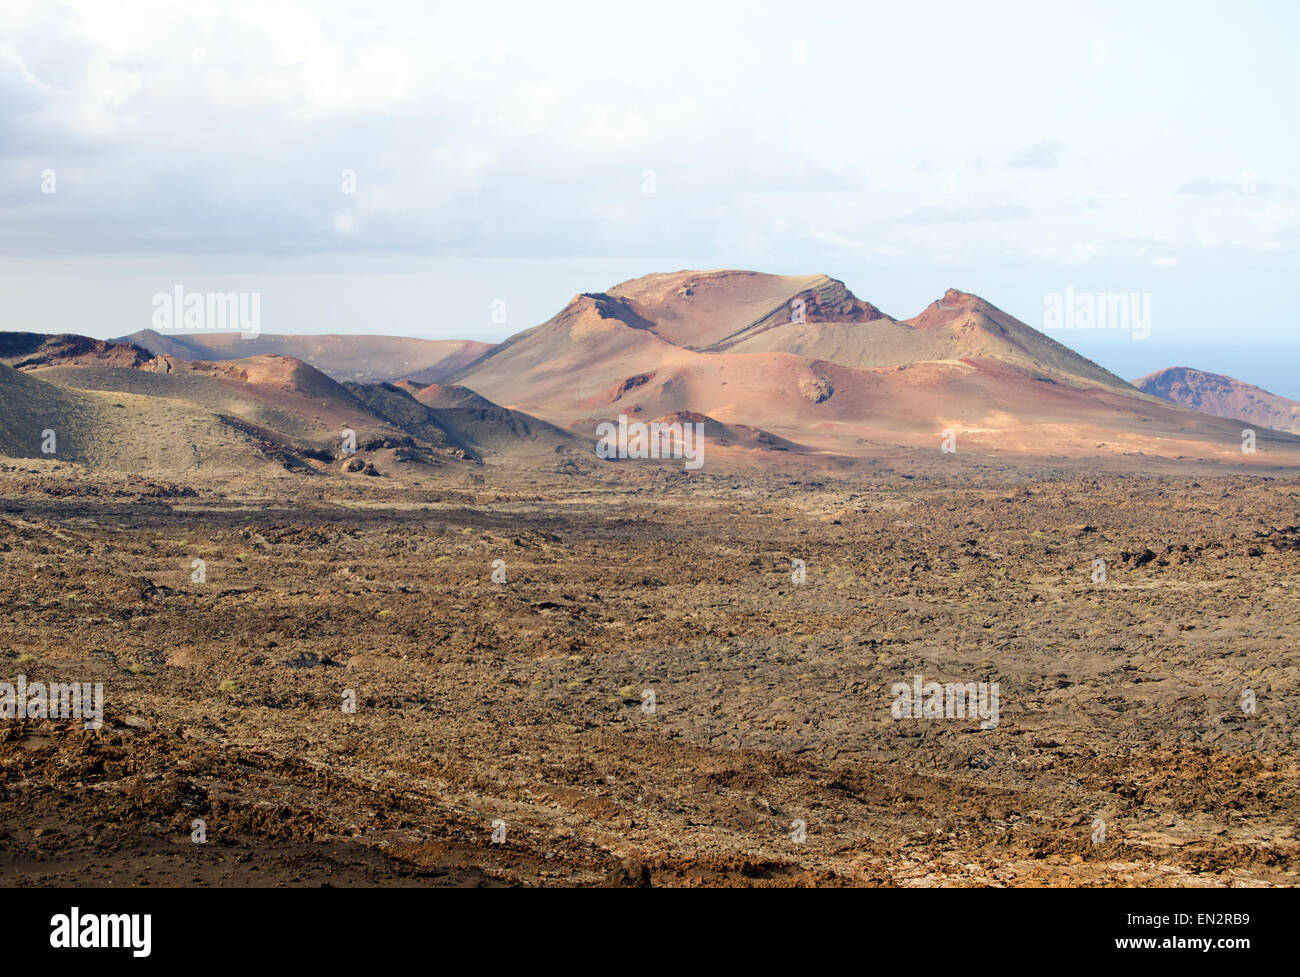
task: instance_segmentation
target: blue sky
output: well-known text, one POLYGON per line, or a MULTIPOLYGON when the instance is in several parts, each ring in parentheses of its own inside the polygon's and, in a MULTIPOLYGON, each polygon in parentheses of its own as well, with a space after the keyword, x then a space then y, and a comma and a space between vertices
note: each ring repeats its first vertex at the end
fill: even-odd
POLYGON ((263 332, 355 332, 498 339, 548 318, 572 295, 652 271, 733 266, 787 274, 828 273, 896 317, 912 316, 951 285, 973 292, 1040 328, 1046 294, 1065 290, 1151 294, 1151 337, 1111 330, 1050 333, 1128 378, 1174 363, 1220 371, 1300 399, 1291 295, 1300 244, 1300 71, 1291 50, 1300 22, 1295 3, 786 3, 529 4, 76 2, 8 0, 0 11, 0 279, 7 301, 6 328, 116 336, 148 326, 152 294, 174 288, 260 292, 263 332), (492 321, 496 301, 505 302, 506 322, 492 321), (355 193, 344 193, 345 170, 355 174, 355 193), (51 169, 56 192, 41 192, 51 169))

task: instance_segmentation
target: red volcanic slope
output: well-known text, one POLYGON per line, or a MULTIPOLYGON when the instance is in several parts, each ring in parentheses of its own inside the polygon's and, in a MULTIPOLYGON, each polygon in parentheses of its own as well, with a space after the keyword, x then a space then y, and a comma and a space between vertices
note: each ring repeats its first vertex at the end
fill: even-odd
POLYGON ((550 320, 514 336, 449 379, 488 398, 590 436, 597 422, 624 414, 650 418, 686 411, 703 414, 725 425, 743 425, 810 450, 852 455, 870 454, 883 445, 936 446, 943 430, 954 430, 967 448, 1032 455, 1160 454, 1240 459, 1239 431, 1223 421, 1152 399, 1096 364, 969 292, 950 290, 912 319, 896 320, 826 276, 772 276, 753 272, 711 271, 651 275, 618 285, 606 292, 580 294, 550 320))
POLYGON ((1300 403, 1227 376, 1184 367, 1171 367, 1134 380, 1133 385, 1143 391, 1204 413, 1242 421, 1256 426, 1300 434, 1300 403))

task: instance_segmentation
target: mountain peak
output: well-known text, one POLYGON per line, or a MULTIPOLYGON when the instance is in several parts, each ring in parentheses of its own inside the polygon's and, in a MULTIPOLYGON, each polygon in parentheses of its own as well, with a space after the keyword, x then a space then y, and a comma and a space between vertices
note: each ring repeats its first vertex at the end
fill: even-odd
POLYGON ((973 318, 980 323, 987 323, 1003 314, 995 307, 977 295, 954 288, 948 288, 942 297, 930 303, 921 313, 906 321, 910 325, 919 329, 925 329, 950 326, 957 322, 973 318))
POLYGON ((838 280, 824 274, 785 276, 745 270, 718 269, 652 274, 620 283, 604 294, 625 304, 652 325, 652 332, 669 343, 692 350, 721 352, 755 335, 783 325, 825 322, 862 322, 890 318, 874 306, 857 298, 838 280))
POLYGON ((928 308, 933 308, 943 311, 975 311, 988 312, 996 308, 976 294, 967 292, 956 288, 947 288, 942 297, 932 302, 928 308))

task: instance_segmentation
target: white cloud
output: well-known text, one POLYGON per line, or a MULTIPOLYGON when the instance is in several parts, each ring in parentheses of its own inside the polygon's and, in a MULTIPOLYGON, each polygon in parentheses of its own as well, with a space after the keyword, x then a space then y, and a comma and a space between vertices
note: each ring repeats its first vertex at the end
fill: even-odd
MULTIPOLYGON (((9 109, 0 124, 0 247, 7 250, 304 253, 345 249, 505 256, 711 254, 728 264, 727 249, 791 261, 814 253, 957 262, 982 256, 1073 263, 1124 253, 1128 240, 1159 241, 1164 255, 1204 243, 1250 251, 1294 247, 1300 215, 1292 199, 1261 181, 1255 194, 1207 192, 1193 179, 1179 195, 1168 191, 1190 153, 1206 153, 1201 102, 1194 127, 1163 123, 1162 139, 1135 149, 1115 134, 1126 125, 1152 126, 1116 57, 1087 82, 1044 71, 1030 90, 1015 81, 1052 62, 1052 51, 1024 44, 1023 25, 994 29, 958 5, 944 12, 965 40, 955 49, 929 31, 934 16, 900 9, 874 16, 836 13, 837 33, 809 44, 806 64, 790 65, 790 37, 758 16, 744 21, 688 2, 620 13, 602 7, 399 3, 146 0, 119 6, 92 0, 11 0, 0 10, 0 94, 9 109), (61 173, 58 199, 39 200, 37 175, 48 166, 61 173), (337 175, 345 167, 358 171, 359 193, 341 201, 337 175), (946 57, 968 47, 987 53, 981 71, 946 57), (872 71, 865 77, 854 57, 862 37, 872 38, 872 71), (925 74, 911 71, 917 52, 936 55, 925 74), (654 195, 640 192, 647 168, 657 175, 654 195)), ((1274 173, 1292 147, 1262 137, 1249 156, 1274 173)), ((1266 122, 1269 105, 1242 99, 1240 115, 1260 134, 1284 131, 1266 122)), ((1110 29, 1133 31, 1128 14, 1116 11, 1110 29)), ((1206 160, 1206 172, 1232 173, 1232 164, 1206 160)))

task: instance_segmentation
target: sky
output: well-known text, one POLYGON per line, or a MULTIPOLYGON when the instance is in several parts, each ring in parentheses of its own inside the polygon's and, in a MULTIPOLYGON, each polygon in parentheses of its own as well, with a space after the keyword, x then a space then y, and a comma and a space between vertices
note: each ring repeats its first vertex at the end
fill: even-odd
POLYGON ((1300 31, 1300 4, 1258 3, 602 3, 168 2, 6 0, 0 7, 0 280, 8 329, 115 337, 150 327, 156 293, 184 290, 257 293, 263 333, 341 332, 497 340, 550 318, 572 295, 656 271, 732 267, 784 274, 827 273, 895 317, 911 317, 951 286, 975 293, 1129 379, 1174 364, 1223 372, 1300 400, 1300 335, 1290 303, 1300 268, 1300 71, 1292 47, 1300 31), (1149 301, 1149 329, 1050 328, 1044 309, 1065 293, 1149 301))

